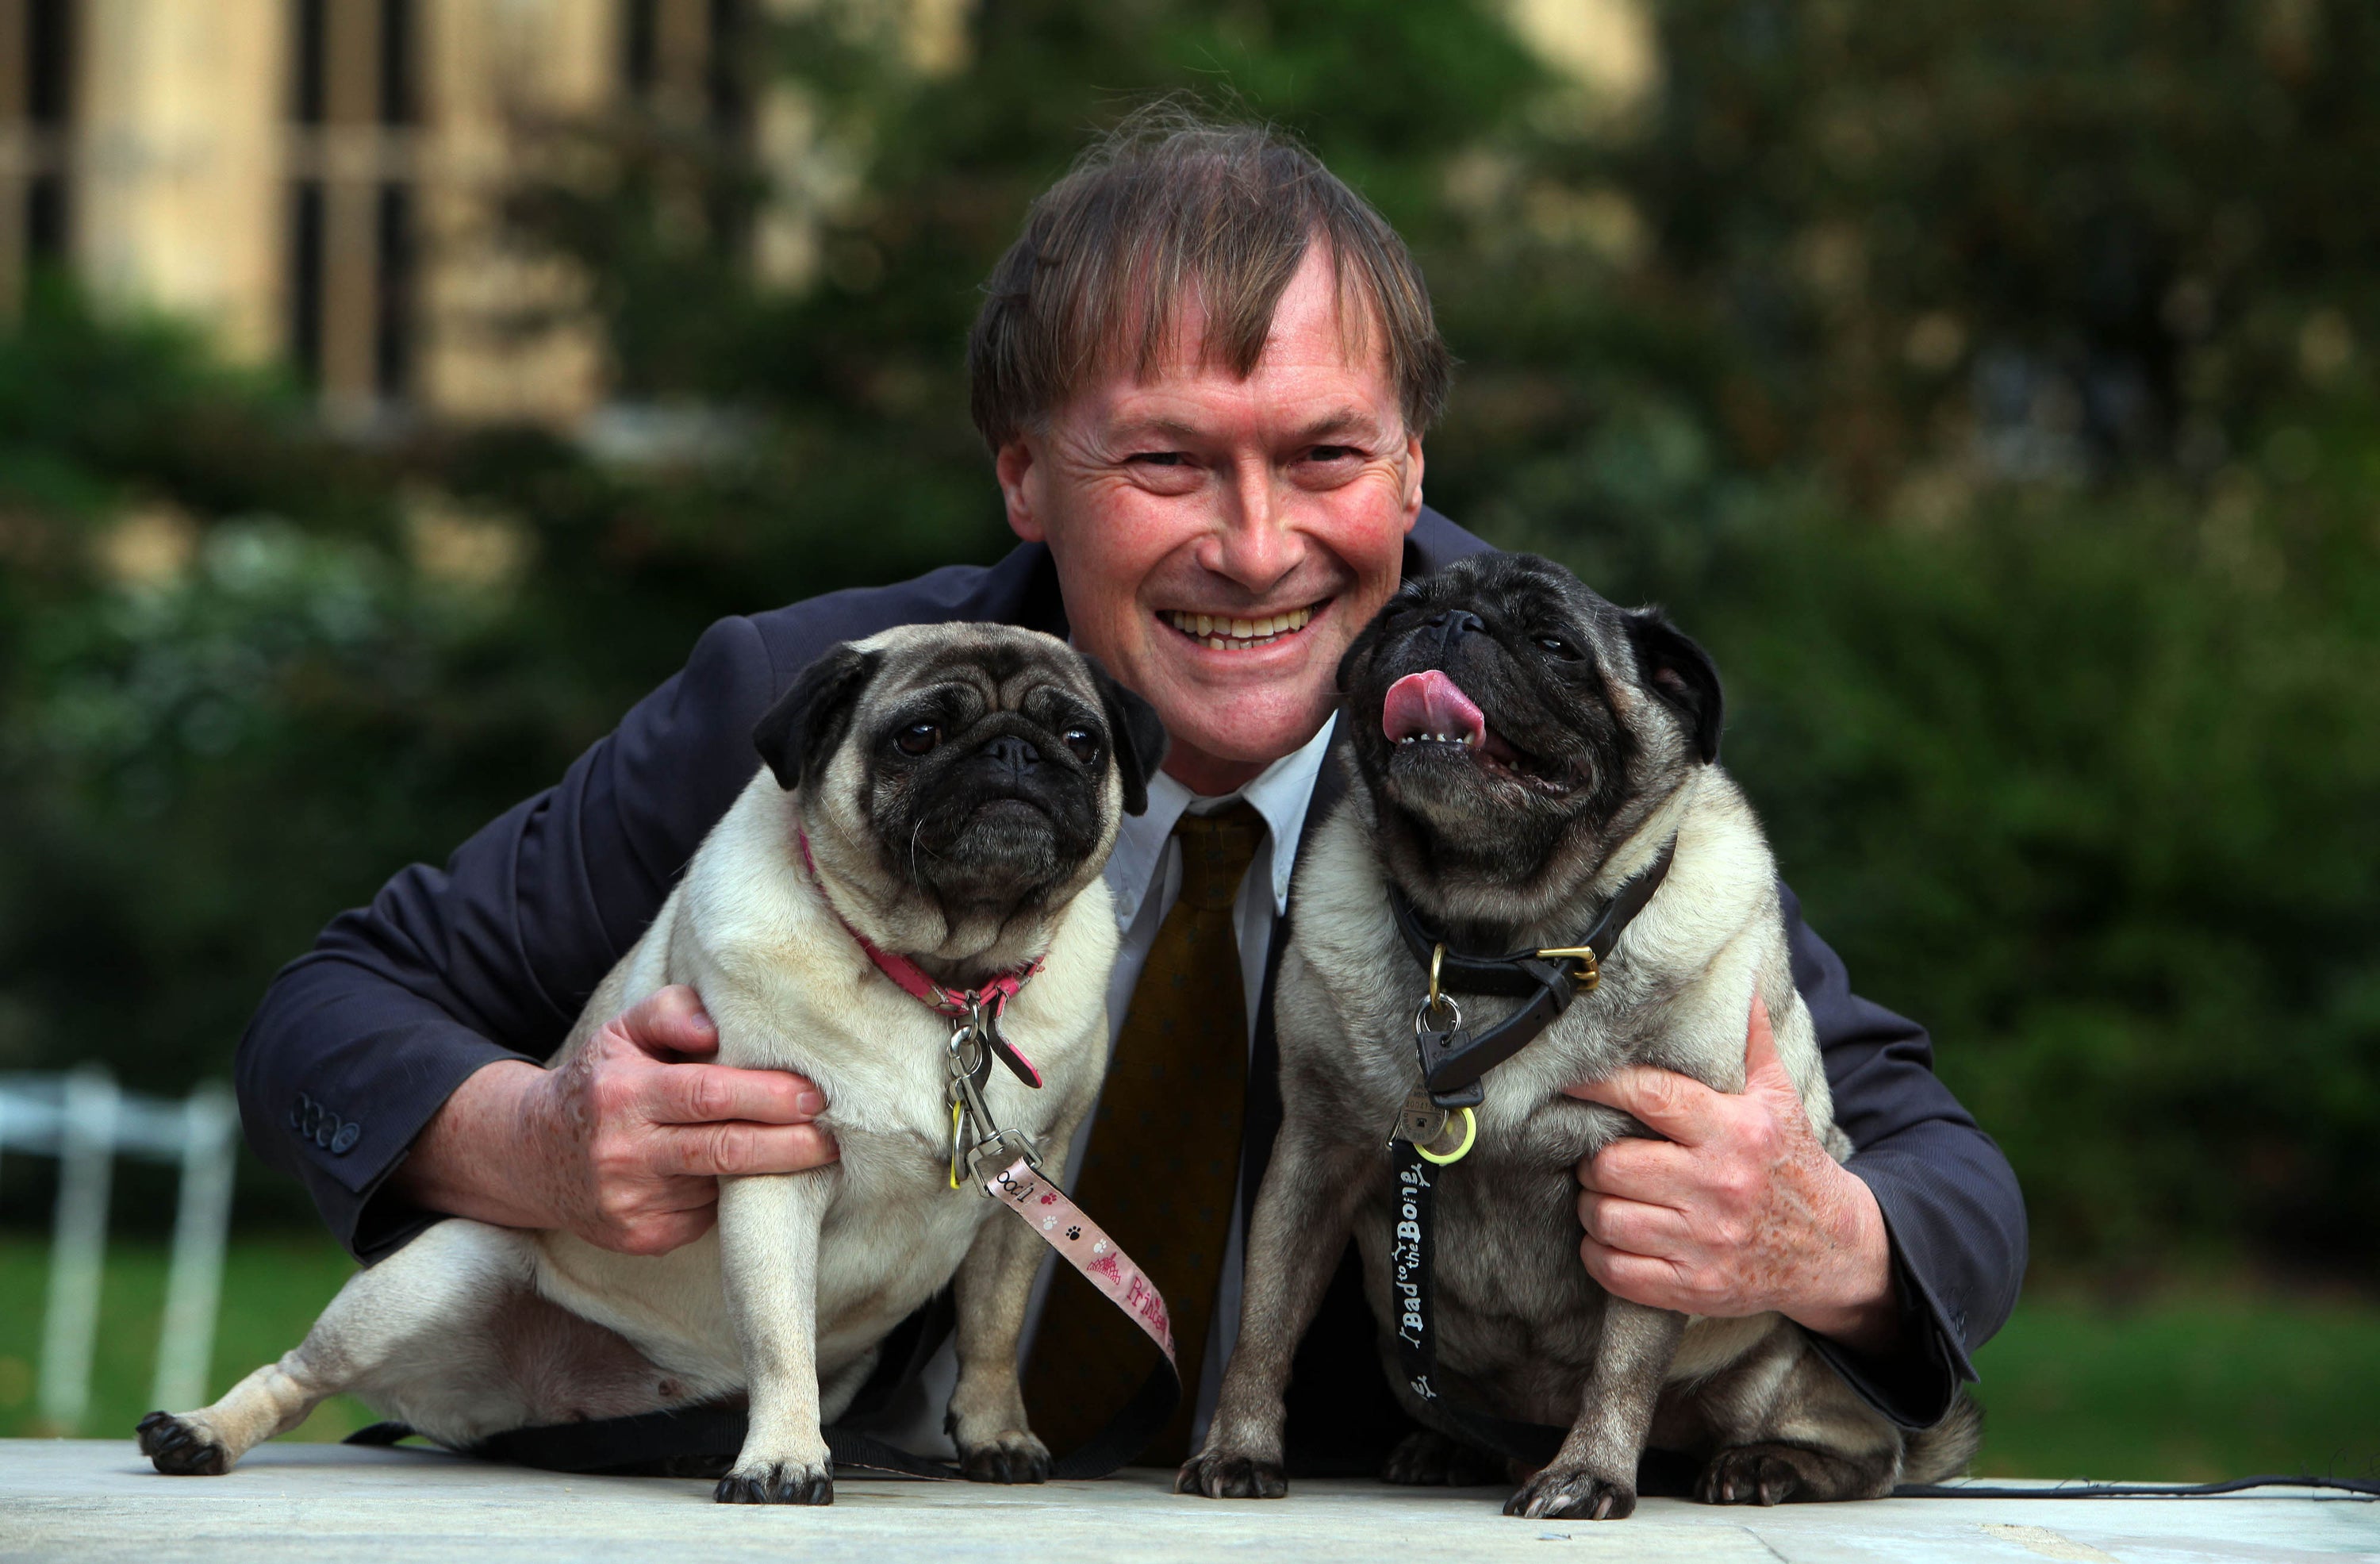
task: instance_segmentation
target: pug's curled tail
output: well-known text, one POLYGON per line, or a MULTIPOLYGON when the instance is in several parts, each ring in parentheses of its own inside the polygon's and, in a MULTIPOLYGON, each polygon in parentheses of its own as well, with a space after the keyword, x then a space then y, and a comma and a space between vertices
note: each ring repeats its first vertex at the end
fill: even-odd
POLYGON ((1900 1481, 1912 1485, 1933 1485, 1964 1473, 1980 1448, 1984 1418, 1982 1408, 1962 1388, 1949 1411, 1937 1423, 1911 1435, 1900 1481))

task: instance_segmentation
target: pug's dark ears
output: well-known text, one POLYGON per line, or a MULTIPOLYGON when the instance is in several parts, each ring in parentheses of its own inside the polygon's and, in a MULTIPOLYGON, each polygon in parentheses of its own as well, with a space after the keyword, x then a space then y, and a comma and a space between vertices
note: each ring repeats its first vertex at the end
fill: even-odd
POLYGON ((1673 626, 1658 609, 1643 609, 1628 615, 1629 633, 1644 687, 1683 719, 1697 754, 1704 763, 1715 763, 1719 755, 1723 716, 1723 702, 1719 678, 1713 661, 1699 645, 1673 626))
POLYGON ((1154 707, 1146 700, 1112 678, 1096 658, 1085 656, 1099 695, 1122 785, 1124 813, 1136 816, 1145 813, 1148 802, 1148 782, 1155 776, 1166 753, 1170 739, 1154 707))
POLYGON ((805 668, 783 695, 764 714, 752 733, 755 747, 783 789, 794 790, 832 754, 850 727, 858 696, 880 663, 881 654, 846 642, 833 646, 805 668))

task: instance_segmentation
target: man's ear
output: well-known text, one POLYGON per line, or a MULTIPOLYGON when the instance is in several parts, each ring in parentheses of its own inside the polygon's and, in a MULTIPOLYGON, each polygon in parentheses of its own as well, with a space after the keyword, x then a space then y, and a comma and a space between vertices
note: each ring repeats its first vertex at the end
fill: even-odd
POLYGON ((1170 739, 1153 704, 1113 679, 1096 658, 1084 655, 1099 695, 1122 785, 1124 813, 1136 816, 1145 813, 1148 803, 1148 784, 1161 765, 1170 739))
POLYGON ((995 474, 1002 493, 1006 518, 1014 532, 1022 541, 1028 543, 1047 542, 1047 527, 1036 509, 1028 478, 1036 457, 1025 434, 1019 434, 1002 445, 995 453, 995 474))
POLYGON ((1644 687, 1684 719, 1701 761, 1714 763, 1719 754, 1723 718, 1723 700, 1719 676, 1709 655, 1655 607, 1628 614, 1629 633, 1644 687))
POLYGON ((761 718, 753 731, 754 745, 783 789, 797 789, 813 768, 825 763, 847 733, 858 696, 881 661, 881 654, 844 642, 830 648, 798 675, 791 687, 761 718))

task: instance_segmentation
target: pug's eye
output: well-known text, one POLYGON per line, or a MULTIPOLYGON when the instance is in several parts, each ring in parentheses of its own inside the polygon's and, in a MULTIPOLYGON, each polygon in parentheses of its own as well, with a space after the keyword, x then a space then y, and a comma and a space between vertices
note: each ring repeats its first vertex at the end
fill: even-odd
POLYGON ((941 735, 939 726, 929 723, 921 723, 907 727, 896 735, 894 742, 901 751, 911 756, 922 755, 933 750, 940 742, 941 735))
POLYGON ((1569 659, 1575 659, 1579 654, 1568 641, 1558 636, 1540 636, 1536 638, 1536 643, 1555 655, 1569 659))
POLYGON ((1065 731, 1062 736, 1062 742, 1078 762, 1088 765, 1099 754, 1099 741, 1096 736, 1087 729, 1075 728, 1065 731))

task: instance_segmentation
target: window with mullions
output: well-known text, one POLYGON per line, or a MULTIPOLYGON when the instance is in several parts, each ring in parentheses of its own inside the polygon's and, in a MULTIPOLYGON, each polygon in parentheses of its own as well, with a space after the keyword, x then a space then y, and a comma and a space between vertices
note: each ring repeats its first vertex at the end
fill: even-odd
POLYGON ((419 7, 415 0, 290 0, 290 175, 287 227, 286 342, 292 365, 325 396, 350 405, 404 400, 411 391, 418 275, 413 132, 419 119, 419 7))

